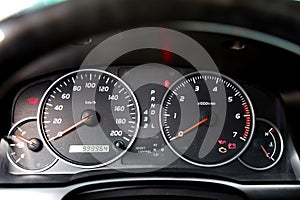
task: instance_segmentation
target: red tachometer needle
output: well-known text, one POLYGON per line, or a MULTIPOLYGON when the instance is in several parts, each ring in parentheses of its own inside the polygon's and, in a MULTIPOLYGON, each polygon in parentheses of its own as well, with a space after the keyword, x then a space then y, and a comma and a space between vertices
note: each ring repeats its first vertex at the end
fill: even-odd
POLYGON ((273 158, 269 156, 269 154, 266 150, 263 145, 260 145, 260 147, 268 159, 274 161, 274 159, 273 158))
POLYGON ((88 120, 94 116, 92 115, 88 115, 90 116, 87 116, 82 119, 76 123, 69 127, 63 131, 58 132, 57 135, 49 139, 49 141, 55 140, 59 138, 60 138, 74 129, 80 126, 88 120))
POLYGON ((183 136, 187 133, 194 129, 195 128, 199 126, 205 122, 209 120, 209 118, 205 118, 203 119, 189 128, 184 131, 180 131, 177 135, 170 139, 170 141, 176 140, 177 139, 183 136))

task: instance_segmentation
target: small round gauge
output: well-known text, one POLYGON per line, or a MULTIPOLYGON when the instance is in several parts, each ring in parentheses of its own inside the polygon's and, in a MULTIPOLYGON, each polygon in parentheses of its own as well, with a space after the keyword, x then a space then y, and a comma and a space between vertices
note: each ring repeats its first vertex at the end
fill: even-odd
POLYGON ((11 129, 8 135, 9 147, 7 154, 9 159, 13 165, 23 170, 27 170, 32 172, 36 172, 45 170, 52 166, 57 160, 43 145, 38 132, 36 118, 27 118, 20 121, 15 124, 11 129))
POLYGON ((136 98, 130 88, 118 77, 108 72, 94 69, 84 69, 69 73, 55 81, 48 89, 42 98, 39 108, 39 116, 38 121, 42 136, 46 144, 55 155, 70 164, 75 166, 87 168, 100 167, 108 164, 118 159, 127 151, 134 141, 138 131, 139 121, 140 120, 139 109, 136 98))
POLYGON ((187 162, 194 165, 205 167, 213 167, 223 165, 237 158, 246 148, 251 140, 254 124, 254 114, 251 102, 245 91, 234 81, 226 76, 211 72, 194 72, 183 77, 173 84, 165 95, 160 114, 161 126, 163 137, 175 154, 187 162))
POLYGON ((269 121, 265 119, 259 119, 259 117, 256 121, 256 127, 253 138, 249 146, 245 152, 239 157, 240 162, 250 169, 259 170, 265 170, 269 169, 277 164, 281 157, 283 152, 283 141, 280 133, 276 126, 269 121))

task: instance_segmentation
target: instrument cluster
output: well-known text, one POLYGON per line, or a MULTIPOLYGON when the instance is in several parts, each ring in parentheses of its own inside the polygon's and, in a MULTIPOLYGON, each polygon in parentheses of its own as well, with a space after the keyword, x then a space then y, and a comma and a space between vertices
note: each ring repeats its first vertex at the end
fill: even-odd
POLYGON ((10 174, 74 174, 91 170, 101 171, 111 169, 126 172, 137 169, 141 172, 150 172, 168 169, 175 169, 190 170, 209 175, 215 175, 227 177, 239 179, 253 179, 250 174, 257 172, 258 177, 262 175, 273 180, 277 170, 289 170, 284 146, 286 137, 281 132, 284 128, 278 121, 278 112, 271 115, 264 113, 264 107, 274 107, 273 103, 266 106, 265 102, 277 102, 277 97, 265 93, 259 88, 219 72, 207 71, 196 71, 188 68, 153 66, 142 66, 138 67, 124 66, 114 66, 104 69, 99 66, 58 73, 34 80, 21 88, 15 99, 12 110, 12 126, 6 138, 8 142, 7 157, 10 162, 10 174))

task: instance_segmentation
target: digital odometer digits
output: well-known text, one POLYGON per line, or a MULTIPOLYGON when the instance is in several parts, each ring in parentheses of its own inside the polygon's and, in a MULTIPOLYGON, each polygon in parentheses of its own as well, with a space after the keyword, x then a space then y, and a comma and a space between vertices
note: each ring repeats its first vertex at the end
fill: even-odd
POLYGON ((85 69, 72 72, 60 78, 51 85, 44 95, 39 108, 39 127, 43 138, 50 149, 55 155, 73 165, 84 167, 98 167, 109 164, 117 159, 125 153, 134 141, 138 130, 139 120, 139 110, 136 99, 129 87, 118 77, 105 71, 89 69, 85 69))
POLYGON ((165 96, 162 108, 160 113, 161 123, 161 127, 164 138, 174 153, 187 162, 198 166, 209 167, 219 166, 227 163, 238 157, 246 148, 252 136, 254 124, 254 115, 251 103, 248 97, 242 88, 235 82, 226 76, 211 72, 196 72, 185 76, 173 84, 165 96))

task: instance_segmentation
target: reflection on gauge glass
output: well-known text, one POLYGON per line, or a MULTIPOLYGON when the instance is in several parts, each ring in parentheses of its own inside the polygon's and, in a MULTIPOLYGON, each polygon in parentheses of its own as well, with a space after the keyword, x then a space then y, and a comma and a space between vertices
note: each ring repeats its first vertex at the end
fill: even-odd
POLYGON ((39 109, 39 126, 43 138, 50 149, 59 157, 71 165, 88 168, 106 165, 116 160, 124 154, 132 144, 137 134, 139 122, 139 109, 136 98, 128 86, 118 77, 106 71, 91 69, 85 69, 72 72, 60 78, 53 83, 46 92, 43 97, 39 109))
POLYGON ((56 158, 49 152, 47 148, 44 147, 38 132, 36 118, 27 118, 20 121, 15 124, 11 129, 8 135, 9 147, 7 154, 9 159, 13 165, 23 170, 27 170, 32 172, 35 171, 42 171, 47 169, 53 165, 56 161, 56 158))
POLYGON ((234 81, 226 76, 211 72, 196 72, 187 75, 180 79, 171 86, 169 91, 165 95, 160 114, 161 122, 161 127, 164 138, 174 153, 187 162, 194 165, 206 167, 213 167, 225 164, 237 158, 245 149, 248 145, 252 136, 254 124, 254 114, 251 102, 243 89, 234 81))
POLYGON ((253 138, 249 146, 245 152, 239 157, 240 162, 250 169, 259 170, 265 170, 269 169, 277 164, 281 157, 283 152, 283 141, 281 135, 279 131, 274 124, 267 120, 258 118, 256 121, 256 126, 253 138))

